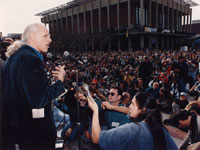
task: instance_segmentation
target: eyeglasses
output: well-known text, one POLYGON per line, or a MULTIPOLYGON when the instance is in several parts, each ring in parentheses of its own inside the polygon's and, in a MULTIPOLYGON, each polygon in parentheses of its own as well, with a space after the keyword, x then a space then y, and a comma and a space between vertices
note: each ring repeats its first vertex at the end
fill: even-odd
POLYGON ((109 95, 114 96, 116 94, 111 92, 110 91, 109 95))

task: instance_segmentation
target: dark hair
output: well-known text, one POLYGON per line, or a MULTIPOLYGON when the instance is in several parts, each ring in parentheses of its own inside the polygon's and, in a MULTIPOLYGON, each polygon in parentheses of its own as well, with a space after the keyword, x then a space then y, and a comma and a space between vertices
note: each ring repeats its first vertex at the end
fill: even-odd
POLYGON ((121 88, 120 88, 117 86, 112 86, 111 89, 117 89, 118 93, 118 95, 122 95, 122 91, 121 88))
POLYGON ((145 108, 146 110, 146 111, 138 116, 139 121, 145 120, 149 127, 151 133, 153 137, 154 145, 154 149, 157 150, 162 149, 166 149, 166 143, 164 131, 164 127, 162 123, 162 119, 161 114, 157 106, 156 100, 155 99, 150 93, 144 92, 139 92, 135 95, 137 106, 138 104, 138 108, 141 109, 145 108))
POLYGON ((188 117, 192 114, 190 112, 185 110, 181 110, 181 111, 173 113, 170 118, 171 123, 175 126, 178 127, 179 127, 180 123, 179 122, 180 120, 184 120, 188 119, 188 117))
POLYGON ((199 115, 200 115, 200 111, 199 106, 192 106, 189 110, 190 112, 194 111, 199 115))

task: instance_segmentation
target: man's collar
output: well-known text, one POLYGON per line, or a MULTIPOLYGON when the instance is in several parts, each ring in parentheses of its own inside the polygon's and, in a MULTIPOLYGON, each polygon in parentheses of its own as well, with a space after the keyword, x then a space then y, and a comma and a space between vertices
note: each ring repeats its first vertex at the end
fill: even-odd
POLYGON ((25 45, 31 48, 35 53, 37 56, 38 54, 38 56, 43 63, 43 61, 44 59, 42 54, 39 52, 34 48, 28 45, 25 45))

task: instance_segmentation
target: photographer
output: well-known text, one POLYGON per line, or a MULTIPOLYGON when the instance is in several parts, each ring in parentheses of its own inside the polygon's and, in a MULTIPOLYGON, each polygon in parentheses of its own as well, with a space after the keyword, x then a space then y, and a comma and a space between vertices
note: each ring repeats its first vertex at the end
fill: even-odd
POLYGON ((6 38, 5 40, 0 42, 0 51, 1 59, 3 59, 4 61, 8 58, 5 56, 5 53, 7 49, 7 47, 11 45, 14 41, 14 40, 10 38, 6 38))
POLYGON ((200 141, 200 136, 199 132, 200 128, 200 117, 195 114, 196 113, 189 112, 185 110, 181 110, 181 111, 175 113, 171 115, 170 121, 177 127, 184 129, 188 129, 188 134, 186 138, 183 141, 179 148, 181 150, 186 150, 188 146, 189 145, 200 141))
POLYGON ((200 74, 197 75, 197 80, 190 90, 189 89, 189 94, 193 96, 197 96, 200 95, 200 74))
MULTIPOLYGON (((88 131, 89 127, 89 116, 90 110, 87 106, 87 102, 83 100, 83 98, 80 100, 79 101, 79 109, 77 109, 77 108, 76 89, 74 88, 73 83, 69 83, 70 88, 69 88, 67 93, 65 96, 64 102, 67 106, 68 107, 68 111, 70 119, 70 123, 66 125, 63 129, 62 133, 61 134, 64 139, 67 139, 71 141, 74 141, 79 135, 78 136, 79 131, 78 131, 79 129, 77 125, 77 124, 79 121, 80 118, 80 133, 82 134, 84 130, 85 135, 88 140, 90 139, 90 135, 88 131), (78 119, 78 115, 79 113, 79 117, 78 119)), ((79 95, 81 97, 83 97, 83 96, 80 92, 79 95)))

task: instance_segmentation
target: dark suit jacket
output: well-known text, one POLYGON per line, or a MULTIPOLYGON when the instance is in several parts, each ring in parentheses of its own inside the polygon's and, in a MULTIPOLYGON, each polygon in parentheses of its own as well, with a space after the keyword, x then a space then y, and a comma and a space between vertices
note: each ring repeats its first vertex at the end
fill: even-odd
POLYGON ((43 64, 38 55, 34 52, 32 48, 26 45, 24 45, 14 54, 6 61, 3 67, 2 74, 2 106, 1 108, 3 112, 2 121, 3 125, 2 128, 2 132, 4 143, 21 143, 22 145, 34 147, 34 145, 40 145, 41 149, 46 149, 41 146, 51 145, 54 146, 56 137, 56 130, 53 117, 51 105, 52 100, 59 96, 64 91, 64 87, 63 83, 59 80, 52 85, 48 85, 48 81, 46 75, 43 64), (44 108, 45 112, 45 118, 33 119, 32 116, 32 108, 40 109, 38 108, 44 108))

